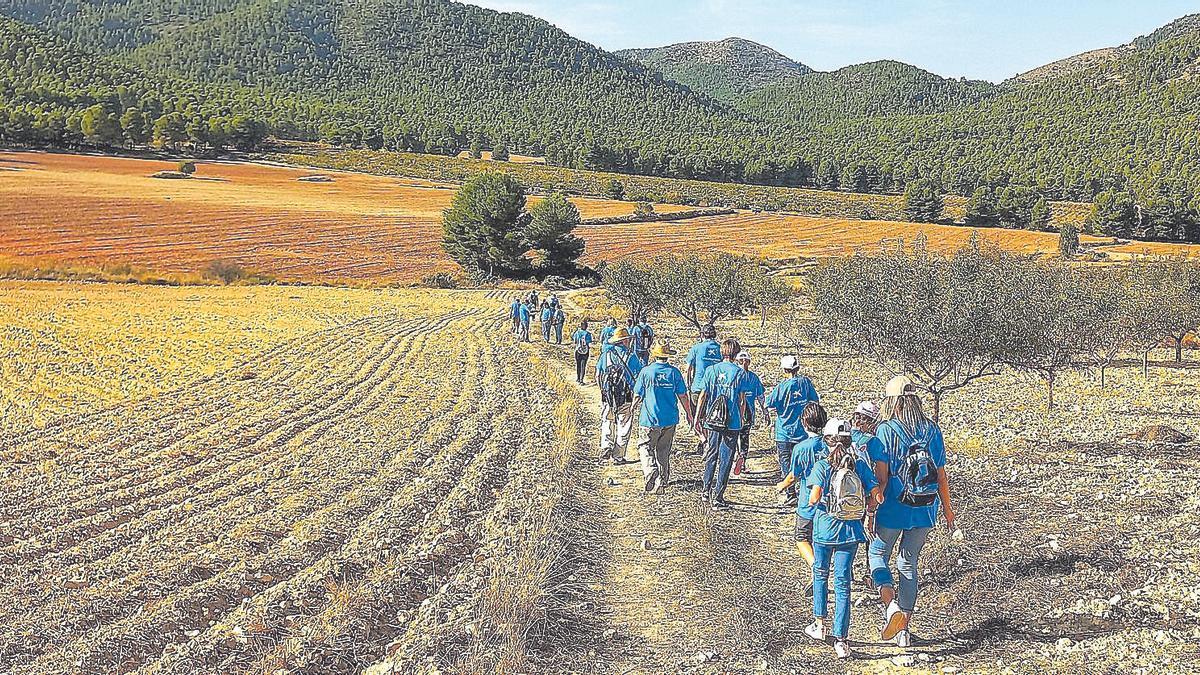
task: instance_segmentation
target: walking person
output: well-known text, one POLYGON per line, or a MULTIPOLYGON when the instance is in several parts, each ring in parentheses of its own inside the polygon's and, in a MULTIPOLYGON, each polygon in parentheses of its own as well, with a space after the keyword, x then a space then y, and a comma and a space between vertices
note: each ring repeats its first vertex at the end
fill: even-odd
POLYGON ((875 533, 868 550, 873 581, 885 606, 882 639, 895 641, 901 647, 910 647, 912 639, 909 628, 918 593, 917 565, 920 553, 936 524, 939 508, 950 531, 954 531, 955 514, 951 506, 944 440, 939 426, 925 415, 920 397, 909 379, 901 374, 887 383, 875 435, 880 442, 871 458, 879 483, 885 486, 883 502, 875 515, 875 533), (890 567, 892 554, 898 548, 896 567, 900 577, 897 585, 890 567))
POLYGON ((510 306, 511 331, 513 335, 519 335, 520 329, 520 313, 519 308, 523 301, 519 298, 514 298, 510 306))
MULTIPOLYGON (((708 368, 721 362, 721 344, 716 341, 716 331, 714 326, 706 323, 701 330, 701 341, 691 347, 686 357, 686 380, 694 406, 698 402, 705 372, 708 368)), ((704 452, 707 444, 705 433, 702 429, 697 448, 697 452, 704 452)))
MULTIPOLYGON (((883 446, 875 434, 879 412, 878 406, 873 401, 862 401, 856 407, 850 418, 851 430, 851 437, 854 451, 859 458, 873 465, 871 457, 878 456, 883 453, 883 446)), ((863 584, 875 590, 871 569, 869 555, 864 561, 866 571, 863 584)), ((869 535, 874 533, 875 527, 874 513, 869 513, 865 521, 866 530, 869 535)))
POLYGON ((547 302, 543 301, 540 313, 540 322, 542 335, 544 342, 550 342, 553 316, 553 310, 547 302))
MULTIPOLYGON (((775 386, 765 400, 765 407, 775 412, 775 439, 781 480, 786 479, 792 468, 792 455, 796 446, 809 437, 802 420, 806 405, 811 402, 819 402, 820 398, 810 379, 800 375, 798 358, 792 355, 786 355, 780 358, 780 366, 787 376, 775 386)), ((796 485, 790 485, 779 497, 786 507, 794 506, 798 499, 796 485)), ((802 481, 807 478, 806 474, 795 477, 802 481)))
POLYGON ((580 324, 580 328, 572 334, 572 341, 574 348, 576 366, 577 384, 584 384, 587 364, 590 354, 590 348, 593 342, 593 337, 589 330, 589 323, 587 319, 583 319, 580 324))
MULTIPOLYGON (((784 495, 789 490, 802 491, 808 478, 817 462, 827 457, 828 449, 823 436, 823 431, 829 420, 826 410, 818 402, 810 401, 805 405, 801 416, 803 427, 807 430, 808 438, 798 444, 791 453, 792 463, 787 474, 781 482, 776 485, 777 491, 784 495)), ((813 533, 813 522, 816 510, 809 502, 807 493, 805 499, 797 499, 795 534, 797 551, 810 570, 814 562, 813 533)), ((810 582, 805 588, 806 594, 812 592, 811 577, 810 582)))
POLYGON ((525 302, 519 304, 518 313, 519 326, 518 331, 518 340, 524 342, 529 342, 530 338, 531 306, 525 302))
POLYGON ((744 463, 750 450, 750 440, 751 432, 757 421, 756 412, 756 404, 761 410, 765 421, 769 421, 769 413, 765 407, 764 388, 759 376, 751 370, 751 356, 748 351, 742 350, 737 355, 735 361, 743 371, 749 390, 747 398, 747 418, 739 436, 738 445, 738 458, 744 463))
POLYGON ((683 407, 689 427, 694 423, 694 413, 683 376, 679 369, 669 363, 669 358, 677 352, 664 344, 656 344, 650 352, 655 360, 640 372, 634 386, 633 408, 639 413, 638 449, 645 482, 645 492, 663 494, 669 484, 671 451, 679 419, 679 406, 683 407))
POLYGON ((556 344, 563 345, 563 330, 565 322, 565 313, 562 308, 556 301, 553 307, 552 314, 552 324, 554 331, 556 344))
POLYGON ((650 350, 654 340, 654 334, 645 317, 643 315, 635 324, 631 330, 631 332, 635 337, 634 345, 635 351, 643 362, 648 362, 650 350))
POLYGON ((853 451, 849 423, 831 418, 823 431, 824 441, 829 449, 827 458, 818 460, 806 482, 810 490, 808 502, 815 510, 814 526, 813 599, 814 622, 804 630, 806 634, 821 642, 832 636, 837 658, 847 658, 852 654, 847 640, 849 634, 851 589, 853 562, 860 545, 867 541, 863 520, 869 510, 873 509, 883 498, 874 472, 868 463, 856 457, 853 451), (831 575, 833 580, 834 598, 833 621, 828 620, 828 588, 831 575))
POLYGON ((747 400, 751 390, 745 372, 733 361, 742 348, 736 340, 726 339, 720 345, 721 362, 705 369, 697 405, 697 429, 702 428, 708 433, 703 480, 702 500, 711 504, 714 509, 724 510, 731 507, 724 497, 739 438, 747 417, 747 400))
POLYGON ((618 328, 609 341, 610 347, 602 352, 597 362, 596 378, 601 390, 601 461, 610 460, 614 466, 624 464, 633 424, 632 410, 633 394, 633 385, 643 365, 629 347, 630 336, 625 328, 618 328))

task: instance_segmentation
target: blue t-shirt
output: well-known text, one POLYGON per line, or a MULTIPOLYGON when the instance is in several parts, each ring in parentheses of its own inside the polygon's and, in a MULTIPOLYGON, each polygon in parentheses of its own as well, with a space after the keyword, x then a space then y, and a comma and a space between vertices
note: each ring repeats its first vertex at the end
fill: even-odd
MULTIPOLYGON (((834 518, 828 514, 825 500, 828 496, 833 472, 828 460, 824 458, 816 462, 806 484, 810 490, 816 486, 822 487, 822 497, 815 506, 816 514, 814 520, 813 543, 835 545, 867 541, 862 520, 843 520, 834 518)), ((869 464, 860 459, 855 461, 855 472, 863 484, 864 490, 868 493, 878 485, 876 478, 869 464)))
POLYGON ((704 374, 708 368, 721 362, 720 343, 714 340, 708 340, 695 344, 687 353, 686 363, 694 369, 691 391, 696 392, 703 391, 704 374))
POLYGON ((634 394, 642 399, 639 418, 639 425, 645 427, 665 427, 677 425, 679 421, 677 396, 687 394, 687 388, 682 374, 675 366, 659 361, 655 361, 641 370, 633 388, 634 394))
POLYGON ((530 320, 530 312, 528 306, 522 303, 517 311, 519 312, 518 317, 522 323, 527 324, 530 320))
POLYGON ((585 347, 587 351, 590 351, 590 347, 593 343, 593 338, 590 332, 581 328, 572 334, 572 341, 580 353, 584 353, 585 350, 578 349, 580 346, 585 347))
POLYGON ((635 325, 629 329, 630 335, 632 336, 631 347, 636 351, 645 351, 646 347, 645 338, 645 332, 641 325, 635 325))
POLYGON ((510 318, 519 318, 519 307, 521 303, 518 301, 513 301, 510 307, 510 318))
POLYGON ((912 442, 917 438, 924 439, 936 467, 943 468, 946 461, 944 441, 940 428, 934 422, 926 421, 918 426, 915 435, 897 421, 889 420, 878 425, 876 436, 879 443, 870 459, 874 462, 887 462, 889 470, 889 479, 884 492, 884 501, 877 511, 876 523, 887 528, 904 530, 935 526, 940 502, 940 495, 928 506, 918 507, 905 505, 898 500, 904 488, 898 474, 903 458, 912 442))
POLYGON ((615 327, 606 325, 600 332, 599 339, 602 345, 606 345, 612 336, 615 331, 615 327))
POLYGON ((749 382, 750 391, 747 398, 748 424, 752 424, 755 418, 755 405, 765 394, 765 390, 760 378, 756 373, 747 370, 743 370, 744 376, 749 382))
POLYGON ((804 428, 800 418, 808 402, 819 402, 819 396, 808 377, 797 376, 788 378, 780 382, 770 393, 765 402, 766 407, 776 412, 775 431, 775 441, 792 442, 800 442, 809 436, 804 428))
POLYGON ((817 461, 826 457, 829 449, 820 435, 814 435, 803 441, 792 450, 792 466, 791 471, 794 478, 794 482, 800 494, 797 504, 797 515, 802 518, 812 520, 815 513, 815 508, 808 505, 808 495, 803 489, 812 470, 817 461))
POLYGON ((602 381, 603 375, 612 358, 617 358, 627 362, 628 368, 625 378, 629 385, 633 386, 635 379, 644 366, 638 357, 623 345, 611 345, 606 349, 602 349, 601 355, 597 360, 596 372, 598 381, 602 381))
POLYGON ((542 309, 540 317, 541 322, 545 323, 549 323, 553 316, 553 311, 548 305, 542 309))
POLYGON ((876 436, 868 434, 854 427, 851 432, 852 443, 858 457, 869 464, 874 463, 872 457, 880 456, 883 452, 883 448, 882 444, 876 436))
POLYGON ((729 431, 740 431, 745 423, 742 417, 741 402, 745 394, 747 400, 751 390, 750 379, 742 368, 733 362, 723 361, 716 365, 709 367, 705 371, 704 378, 700 390, 706 393, 706 406, 710 406, 719 396, 724 395, 729 403, 729 431))

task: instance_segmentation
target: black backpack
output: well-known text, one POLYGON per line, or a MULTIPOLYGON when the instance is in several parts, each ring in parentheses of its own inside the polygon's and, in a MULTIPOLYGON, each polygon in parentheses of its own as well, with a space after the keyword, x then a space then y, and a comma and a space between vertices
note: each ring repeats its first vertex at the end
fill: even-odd
MULTIPOLYGON (((722 392, 711 401, 704 419, 704 425, 708 430, 728 431, 731 423, 731 407, 734 403, 722 392)), ((740 373, 734 380, 731 387, 736 398, 740 382, 740 373)))
POLYGON ((920 507, 932 505, 938 496, 938 470, 924 438, 915 437, 907 443, 903 451, 897 476, 900 480, 902 488, 898 501, 909 506, 920 507))
POLYGON ((612 409, 618 409, 631 402, 633 397, 632 388, 629 381, 632 377, 627 361, 614 354, 607 354, 608 360, 602 375, 601 386, 602 401, 612 409))

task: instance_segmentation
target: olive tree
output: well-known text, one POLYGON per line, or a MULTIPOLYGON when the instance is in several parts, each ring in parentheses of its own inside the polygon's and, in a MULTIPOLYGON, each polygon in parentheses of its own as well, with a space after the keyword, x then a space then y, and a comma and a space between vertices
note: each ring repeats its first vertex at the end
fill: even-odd
POLYGON ((715 324, 751 309, 779 306, 785 303, 790 291, 782 282, 769 276, 761 262, 745 257, 724 253, 711 255, 665 255, 655 258, 652 263, 657 290, 656 295, 662 307, 692 325, 699 334, 704 324, 715 324))
POLYGON ((625 258, 605 266, 602 276, 602 283, 611 297, 627 309, 629 316, 640 316, 659 308, 662 303, 657 292, 661 285, 656 278, 656 272, 650 260, 625 258))

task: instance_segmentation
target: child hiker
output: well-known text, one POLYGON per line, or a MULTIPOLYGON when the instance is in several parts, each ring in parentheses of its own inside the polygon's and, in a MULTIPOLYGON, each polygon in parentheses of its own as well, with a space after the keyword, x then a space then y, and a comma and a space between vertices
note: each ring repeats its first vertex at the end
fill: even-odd
POLYGON ((828 457, 817 461, 807 481, 810 492, 809 505, 816 507, 814 522, 813 604, 814 622, 804 630, 807 635, 822 642, 833 637, 837 658, 847 658, 852 654, 847 642, 850 620, 850 602, 853 562, 860 544, 867 542, 862 522, 868 511, 881 502, 883 496, 871 467, 856 456, 852 447, 850 425, 843 420, 830 419, 822 432, 829 451, 828 457), (828 583, 831 575, 833 579, 835 602, 832 625, 827 619, 828 583))

